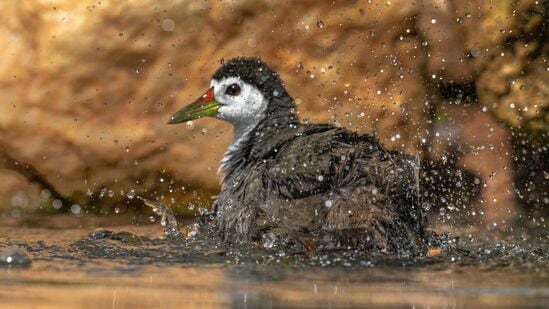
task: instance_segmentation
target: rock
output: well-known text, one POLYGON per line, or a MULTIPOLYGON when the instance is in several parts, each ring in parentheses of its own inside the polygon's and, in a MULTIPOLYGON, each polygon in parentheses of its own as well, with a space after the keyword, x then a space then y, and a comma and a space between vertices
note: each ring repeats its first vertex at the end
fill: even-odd
POLYGON ((485 33, 485 46, 478 47, 487 51, 478 62, 479 72, 478 85, 480 102, 497 118, 518 131, 525 132, 529 140, 534 142, 549 141, 549 87, 547 83, 549 72, 547 63, 549 54, 548 33, 549 8, 546 3, 535 1, 521 1, 513 11, 507 10, 500 10, 507 15, 487 19, 498 23, 497 40, 489 39, 493 34, 485 33))
MULTIPOLYGON (((479 24, 466 16, 484 14, 490 4, 479 1, 423 1, 421 5, 403 0, 366 3, 325 3, 311 0, 285 4, 246 0, 233 3, 173 0, 167 4, 152 0, 113 2, 24 0, 0 2, 4 18, 0 26, 0 46, 4 46, 0 74, 0 129, 1 156, 6 159, 0 167, 12 172, 0 174, 0 194, 8 201, 19 189, 34 193, 26 209, 44 207, 53 211, 53 201, 57 200, 67 207, 77 202, 91 210, 128 201, 127 192, 162 201, 179 212, 188 211, 187 200, 209 209, 211 195, 218 190, 217 165, 231 137, 230 125, 211 119, 204 119, 188 125, 170 126, 164 125, 172 113, 202 93, 220 60, 242 55, 260 56, 281 74, 296 101, 300 117, 315 122, 329 122, 363 132, 375 133, 386 146, 415 154, 423 139, 430 140, 432 127, 429 120, 437 106, 444 104, 439 95, 438 85, 472 83, 475 70, 482 73, 482 56, 470 61, 464 56, 478 36, 479 24), (39 195, 46 188, 51 196, 44 200, 39 195), (29 170, 37 177, 28 178, 29 170)), ((496 29, 489 29, 481 38, 496 34, 489 45, 503 40, 496 29)), ((504 157, 498 166, 506 166, 510 158, 504 157)), ((498 4, 496 13, 506 8, 498 4)))

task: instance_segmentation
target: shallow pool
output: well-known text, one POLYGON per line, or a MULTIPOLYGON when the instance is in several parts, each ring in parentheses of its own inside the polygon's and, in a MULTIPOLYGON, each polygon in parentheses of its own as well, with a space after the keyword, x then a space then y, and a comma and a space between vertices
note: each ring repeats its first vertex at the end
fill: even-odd
POLYGON ((411 260, 387 258, 340 252, 327 254, 291 252, 276 250, 230 248, 208 244, 206 249, 184 247, 168 243, 160 239, 164 235, 158 224, 132 224, 132 219, 112 220, 94 216, 84 217, 55 216, 21 220, 6 218, 0 220, 0 251, 17 251, 29 261, 0 267, 0 307, 82 307, 105 308, 172 307, 188 308, 229 307, 267 308, 284 306, 329 308, 381 306, 410 308, 545 307, 549 302, 549 286, 547 233, 543 231, 522 231, 510 236, 478 235, 467 233, 462 245, 440 255, 411 260))

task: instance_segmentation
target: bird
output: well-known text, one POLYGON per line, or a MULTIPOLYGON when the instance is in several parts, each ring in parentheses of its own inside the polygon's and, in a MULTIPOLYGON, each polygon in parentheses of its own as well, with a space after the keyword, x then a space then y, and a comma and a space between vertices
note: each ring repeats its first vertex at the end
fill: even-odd
POLYGON ((182 123, 205 117, 212 117, 232 124, 234 136, 220 163, 221 187, 213 206, 216 220, 215 225, 223 240, 229 242, 257 242, 267 247, 286 242, 301 244, 311 250, 358 249, 405 255, 424 253, 427 249, 426 215, 422 205, 421 191, 426 184, 420 179, 421 165, 417 158, 392 150, 388 150, 371 134, 361 134, 329 124, 302 123, 297 117, 295 100, 290 96, 280 76, 258 57, 237 57, 223 63, 212 76, 209 89, 194 102, 182 108, 169 118, 168 124, 182 123))

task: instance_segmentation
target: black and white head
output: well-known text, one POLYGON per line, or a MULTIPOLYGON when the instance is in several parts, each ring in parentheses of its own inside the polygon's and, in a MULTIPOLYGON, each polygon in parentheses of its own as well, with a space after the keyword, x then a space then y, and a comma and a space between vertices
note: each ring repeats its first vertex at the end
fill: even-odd
POLYGON ((169 119, 169 124, 179 123, 205 117, 212 117, 229 122, 235 127, 235 133, 248 131, 256 126, 265 119, 274 117, 283 121, 295 121, 293 100, 287 93, 277 73, 270 68, 258 58, 234 58, 224 64, 213 74, 210 84, 210 88, 198 99, 180 110, 169 119))

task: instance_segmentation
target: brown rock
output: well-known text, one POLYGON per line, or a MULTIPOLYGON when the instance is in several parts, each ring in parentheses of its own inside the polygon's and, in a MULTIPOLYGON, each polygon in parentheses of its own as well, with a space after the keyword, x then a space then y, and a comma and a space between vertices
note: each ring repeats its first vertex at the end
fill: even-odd
MULTIPOLYGON (((0 65, 0 104, 0 151, 7 156, 30 166, 41 175, 40 183, 68 201, 85 205, 113 204, 125 200, 125 194, 131 189, 150 198, 157 197, 182 211, 187 208, 184 200, 198 201, 204 208, 210 204, 208 196, 218 189, 217 164, 231 137, 230 125, 206 118, 188 126, 168 126, 164 123, 174 111, 200 94, 218 65, 219 59, 243 55, 260 56, 280 72, 298 105, 299 115, 314 122, 330 122, 363 132, 374 132, 387 146, 415 153, 422 139, 430 139, 429 119, 435 106, 442 103, 434 87, 439 83, 462 83, 471 82, 473 69, 463 56, 474 39, 477 24, 458 23, 455 12, 464 10, 461 1, 389 1, 326 3, 311 0, 285 3, 246 0, 235 3, 174 0, 167 4, 152 0, 113 2, 24 0, 1 2, 0 7, 5 19, 0 25, 0 44, 3 48, 3 61, 0 65), (472 30, 464 35, 463 28, 472 30)), ((471 5, 471 14, 479 14, 477 6, 471 5)), ((1 174, 0 181, 12 177, 1 174)))
POLYGON ((523 131, 530 135, 530 139, 535 141, 548 140, 549 124, 549 86, 547 82, 549 78, 548 64, 549 46, 548 42, 549 34, 547 29, 549 16, 547 4, 543 8, 543 2, 535 1, 521 1, 512 12, 507 11, 505 18, 508 21, 498 26, 499 40, 486 46, 486 54, 478 65, 480 72, 478 82, 480 99, 483 105, 494 114, 496 118, 519 131, 523 131))

